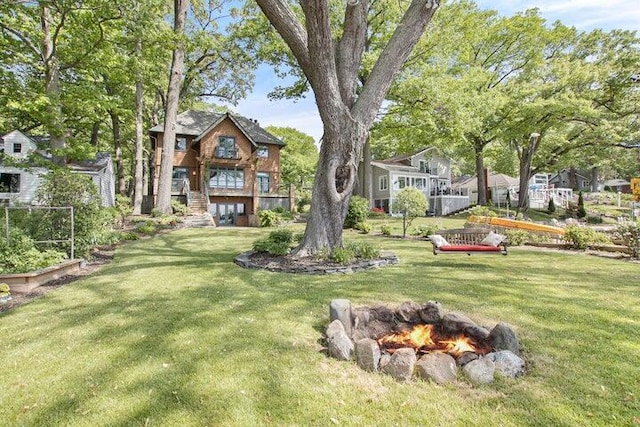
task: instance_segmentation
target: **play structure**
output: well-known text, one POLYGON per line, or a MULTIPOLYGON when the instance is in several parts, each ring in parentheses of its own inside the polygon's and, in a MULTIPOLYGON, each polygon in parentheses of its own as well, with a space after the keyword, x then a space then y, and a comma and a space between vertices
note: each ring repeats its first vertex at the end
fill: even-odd
POLYGON ((468 220, 470 223, 482 225, 486 225, 508 229, 518 229, 540 233, 544 233, 561 237, 565 235, 565 230, 560 227, 538 224, 532 222, 515 220, 503 218, 483 216, 477 216, 471 215, 468 220))

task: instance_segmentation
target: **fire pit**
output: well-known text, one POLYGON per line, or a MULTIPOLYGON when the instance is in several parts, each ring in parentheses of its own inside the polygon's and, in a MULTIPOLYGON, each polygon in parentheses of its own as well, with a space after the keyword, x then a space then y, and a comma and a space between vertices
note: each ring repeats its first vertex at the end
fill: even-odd
POLYGON ((520 345, 514 330, 506 323, 499 323, 492 328, 480 326, 461 313, 445 312, 438 302, 431 301, 424 304, 406 302, 394 309, 383 306, 353 308, 348 300, 332 300, 330 307, 330 323, 326 331, 327 350, 330 356, 342 360, 350 360, 354 358, 359 366, 368 371, 379 371, 390 375, 400 381, 408 381, 415 377, 434 381, 441 384, 458 380, 461 372, 473 384, 491 383, 497 375, 514 378, 525 373, 525 362, 520 357, 520 345))

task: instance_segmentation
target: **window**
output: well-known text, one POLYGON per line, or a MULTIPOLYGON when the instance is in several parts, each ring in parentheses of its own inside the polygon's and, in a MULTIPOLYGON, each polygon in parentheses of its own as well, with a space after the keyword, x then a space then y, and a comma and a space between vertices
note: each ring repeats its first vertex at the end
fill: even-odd
POLYGON ((387 190, 388 188, 388 177, 385 175, 379 177, 379 190, 382 191, 387 190))
POLYGON ((398 180, 398 188, 401 189, 405 188, 406 186, 406 177, 399 177, 398 180))
POLYGON ((236 213, 238 216, 242 216, 246 215, 245 210, 245 204, 241 203, 238 203, 236 206, 236 213))
POLYGON ((4 173, 0 173, 0 192, 7 193, 20 193, 20 174, 4 173))
POLYGON ((219 136, 218 146, 216 150, 216 157, 221 158, 233 159, 237 159, 239 154, 235 142, 235 137, 227 136, 219 136))
POLYGON ((22 144, 20 143, 13 143, 13 153, 21 153, 22 148, 22 144))
POLYGON ((187 142, 186 137, 182 136, 178 136, 177 138, 176 136, 175 146, 175 150, 180 151, 186 151, 187 147, 187 142))
POLYGON ((244 189, 244 172, 242 169, 228 168, 211 168, 209 174, 209 188, 244 189))
POLYGON ((257 173, 258 191, 262 193, 268 193, 270 190, 270 181, 269 174, 267 173, 257 173))
POLYGON ((419 171, 422 173, 426 173, 427 171, 427 165, 425 161, 424 160, 420 160, 419 163, 419 171))
POLYGON ((175 179, 181 179, 188 178, 188 168, 184 167, 174 167, 173 170, 173 174, 172 178, 175 179))
POLYGON ((268 158, 269 151, 267 146, 258 146, 257 151, 256 149, 257 157, 260 158, 268 158))

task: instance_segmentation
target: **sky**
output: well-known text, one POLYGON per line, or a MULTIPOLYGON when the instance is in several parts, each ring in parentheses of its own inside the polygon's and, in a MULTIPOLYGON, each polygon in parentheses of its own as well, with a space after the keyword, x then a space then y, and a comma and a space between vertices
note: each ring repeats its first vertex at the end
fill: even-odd
MULTIPOLYGON (((637 0, 571 0, 563 1, 555 0, 533 1, 501 0, 476 0, 476 4, 482 9, 493 9, 505 16, 511 16, 518 12, 533 8, 538 8, 542 17, 550 23, 559 20, 566 25, 573 26, 580 30, 588 31, 598 28, 606 30, 619 29, 640 31, 640 5, 637 0)), ((313 93, 309 92, 306 98, 298 101, 285 100, 271 101, 266 95, 281 82, 269 67, 263 65, 257 72, 253 92, 236 106, 228 106, 231 110, 246 117, 258 120, 262 128, 268 125, 293 128, 312 136, 317 144, 322 136, 322 123, 318 114, 313 93)))

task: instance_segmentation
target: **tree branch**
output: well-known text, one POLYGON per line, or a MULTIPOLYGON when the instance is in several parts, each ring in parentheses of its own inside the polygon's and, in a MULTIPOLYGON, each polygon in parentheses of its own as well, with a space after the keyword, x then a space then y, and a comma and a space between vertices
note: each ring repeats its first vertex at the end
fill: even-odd
POLYGON ((312 71, 312 66, 310 58, 306 31, 294 13, 289 6, 286 0, 256 0, 257 4, 273 26, 277 31, 291 50, 305 74, 312 71))
POLYGON ((439 0, 412 0, 400 23, 375 64, 352 111, 355 118, 363 123, 368 127, 373 121, 377 111, 400 68, 423 33, 428 23, 439 6, 439 0))
POLYGON ((342 100, 348 108, 352 108, 356 95, 356 88, 360 67, 361 60, 367 39, 367 20, 368 0, 348 0, 344 20, 344 31, 341 39, 338 45, 337 60, 337 73, 341 96, 342 100))

